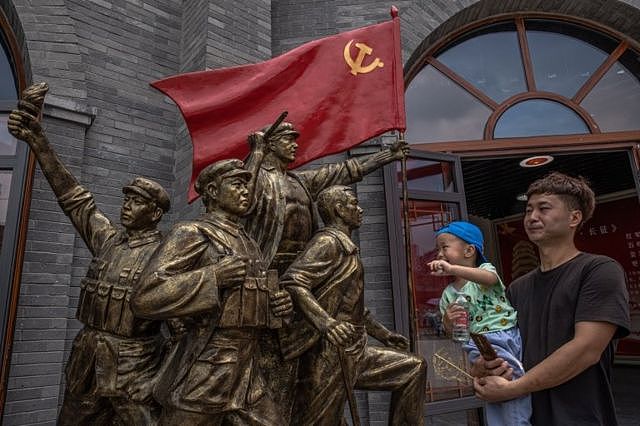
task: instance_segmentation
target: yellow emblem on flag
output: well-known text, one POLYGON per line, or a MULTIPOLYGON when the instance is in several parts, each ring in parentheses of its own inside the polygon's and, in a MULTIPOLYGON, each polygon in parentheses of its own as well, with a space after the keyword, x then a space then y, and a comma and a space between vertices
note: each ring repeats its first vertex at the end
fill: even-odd
POLYGON ((359 73, 368 73, 379 67, 383 67, 384 63, 378 58, 376 58, 368 65, 362 66, 366 56, 372 54, 373 49, 364 43, 355 43, 355 46, 359 51, 355 61, 351 56, 350 48, 354 40, 350 40, 344 47, 344 57, 345 61, 351 70, 350 72, 355 76, 359 73))

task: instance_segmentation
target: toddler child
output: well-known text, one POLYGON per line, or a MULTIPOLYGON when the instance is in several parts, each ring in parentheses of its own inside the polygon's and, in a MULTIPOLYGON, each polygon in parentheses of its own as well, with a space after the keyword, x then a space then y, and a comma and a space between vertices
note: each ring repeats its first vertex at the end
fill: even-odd
MULTIPOLYGON (((522 346, 520 334, 516 324, 516 312, 507 299, 504 286, 493 265, 487 261, 483 254, 484 239, 482 233, 478 227, 468 222, 458 221, 450 223, 436 232, 437 259, 429 263, 428 267, 433 274, 454 277, 454 279, 444 290, 440 300, 440 309, 442 313, 445 330, 451 332, 453 323, 464 314, 464 308, 454 303, 460 291, 466 296, 469 307, 468 319, 470 332, 484 335, 495 349, 499 357, 507 361, 512 368, 514 378, 520 377, 524 372, 521 361, 522 357, 522 346)), ((530 395, 515 400, 487 404, 487 421, 489 426, 517 426, 530 424, 531 408, 530 395)), ((462 346, 468 354, 469 361, 473 363, 480 354, 474 342, 470 340, 462 346)))

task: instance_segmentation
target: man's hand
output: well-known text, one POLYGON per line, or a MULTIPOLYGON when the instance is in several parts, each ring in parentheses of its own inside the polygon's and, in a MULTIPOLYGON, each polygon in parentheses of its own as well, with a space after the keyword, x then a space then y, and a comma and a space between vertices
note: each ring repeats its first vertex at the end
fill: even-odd
POLYGON ((499 376, 507 380, 511 380, 513 375, 513 370, 505 360, 499 357, 493 360, 487 361, 480 356, 472 363, 470 372, 474 377, 499 376))
POLYGON ((409 347, 409 343, 408 339, 404 336, 398 333, 390 332, 389 334, 382 342, 385 346, 392 347, 401 351, 407 351, 409 347))
POLYGON ((150 402, 152 399, 154 387, 159 379, 158 374, 150 380, 138 380, 131 384, 129 388, 129 396, 132 401, 139 402, 150 402))
POLYGON ((34 110, 28 110, 28 112, 35 116, 38 116, 43 106, 45 97, 49 89, 48 84, 43 82, 33 84, 25 89, 22 93, 22 99, 31 106, 34 110))
POLYGON ((266 153, 266 143, 264 139, 264 134, 261 132, 254 132, 248 136, 248 141, 250 148, 251 153, 266 153))
POLYGON ((188 331, 187 322, 184 318, 173 318, 165 321, 169 330, 171 338, 176 339, 183 335, 188 331))
POLYGON ((336 346, 345 347, 352 343, 357 337, 357 333, 354 326, 350 323, 346 322, 338 321, 334 319, 330 319, 325 329, 325 333, 329 341, 336 346))
POLYGON ((245 280, 247 271, 246 265, 248 260, 246 257, 232 256, 228 256, 221 259, 218 263, 213 266, 215 276, 218 287, 223 288, 228 288, 242 285, 245 280))
POLYGON ((290 295, 287 291, 283 290, 279 290, 270 294, 270 306, 273 313, 276 317, 285 317, 290 316, 293 312, 293 305, 292 300, 290 295))
POLYGON ((400 160, 404 158, 409 154, 410 150, 409 144, 403 139, 398 139, 394 144, 389 147, 389 149, 393 156, 393 160, 400 160))
POLYGON ((485 376, 487 377, 474 378, 474 387, 477 397, 489 402, 498 402, 513 399, 522 396, 517 389, 517 381, 511 381, 499 376, 485 376))
POLYGON ((28 111, 34 108, 32 105, 25 108, 28 104, 21 100, 19 104, 19 109, 14 110, 9 114, 7 125, 11 135, 18 139, 26 142, 31 145, 44 137, 44 134, 40 123, 38 119, 28 111))

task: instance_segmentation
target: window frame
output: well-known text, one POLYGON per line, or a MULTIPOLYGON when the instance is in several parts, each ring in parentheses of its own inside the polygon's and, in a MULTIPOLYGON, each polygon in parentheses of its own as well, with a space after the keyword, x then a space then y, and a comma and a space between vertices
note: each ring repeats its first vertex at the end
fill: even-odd
MULTIPOLYGON (((3 413, 15 326, 20 289, 21 276, 25 250, 28 225, 29 207, 31 199, 32 184, 35 167, 35 158, 25 144, 18 142, 14 156, 0 156, 0 169, 13 171, 9 199, 9 205, 18 207, 8 210, 2 244, 3 249, 0 255, 0 314, 1 333, 0 350, 2 358, 0 364, 0 418, 3 413)), ((0 35, 3 39, 8 50, 9 60, 12 66, 17 89, 16 97, 27 87, 27 74, 23 60, 21 44, 16 36, 12 22, 7 16, 4 9, 0 8, 0 35)), ((0 103, 0 112, 7 113, 16 106, 17 100, 10 100, 2 99, 0 103)))
POLYGON ((416 60, 405 69, 405 87, 408 87, 413 78, 429 64, 493 111, 486 123, 482 140, 461 140, 426 143, 415 142, 410 145, 413 149, 425 151, 457 153, 464 156, 475 153, 489 151, 514 151, 523 152, 528 149, 544 148, 578 144, 597 145, 610 143, 614 144, 640 140, 640 130, 628 131, 601 132, 594 120, 580 104, 596 85, 628 49, 640 54, 640 44, 621 33, 586 19, 544 12, 523 12, 498 15, 465 25, 437 41, 416 60), (536 89, 533 67, 527 41, 525 23, 526 19, 537 20, 546 20, 580 26, 613 38, 618 41, 618 45, 580 88, 571 99, 555 93, 540 91, 536 89), (515 21, 528 91, 515 95, 499 104, 434 57, 461 37, 480 28, 507 21, 515 21), (497 121, 508 108, 526 99, 545 99, 561 103, 574 111, 585 121, 591 132, 590 134, 579 134, 521 137, 493 139, 493 133, 497 121))
MULTIPOLYGON (((392 292, 394 311, 395 328, 399 332, 410 337, 413 347, 417 342, 416 327, 409 324, 416 319, 409 313, 414 303, 408 303, 410 295, 408 279, 410 266, 407 262, 407 252, 403 229, 404 225, 403 216, 399 207, 403 202, 403 191, 398 187, 397 174, 397 164, 392 163, 385 166, 383 170, 385 186, 385 200, 387 215, 387 231, 389 239, 391 260, 392 292)), ((461 160, 459 156, 449 154, 418 151, 412 149, 407 158, 419 160, 439 162, 449 162, 453 167, 453 178, 457 189, 453 192, 431 191, 407 191, 408 200, 443 202, 457 204, 460 212, 460 220, 468 220, 468 215, 462 173, 461 160)), ((434 401, 425 403, 425 419, 433 416, 467 410, 481 410, 484 406, 484 402, 473 395, 434 401)), ((480 419, 484 419, 484 414, 479 412, 480 419)), ((412 291, 415 283, 411 283, 412 291)))

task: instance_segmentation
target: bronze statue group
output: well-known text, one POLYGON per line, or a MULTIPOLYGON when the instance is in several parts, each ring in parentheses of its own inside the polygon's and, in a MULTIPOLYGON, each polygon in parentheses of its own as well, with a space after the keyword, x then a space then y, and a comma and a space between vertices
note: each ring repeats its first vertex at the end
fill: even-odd
POLYGON ((348 186, 379 167, 407 155, 403 142, 371 155, 300 172, 287 170, 295 158, 298 133, 290 123, 279 123, 249 135, 251 152, 246 164, 236 158, 217 161, 201 171, 194 186, 206 209, 198 219, 176 223, 164 237, 156 227, 170 207, 169 196, 159 183, 138 176, 125 186, 119 226, 112 223, 97 207, 92 196, 62 164, 44 134, 39 117, 47 87, 41 83, 26 89, 17 109, 10 114, 9 132, 29 145, 63 209, 94 256, 81 286, 76 318, 84 325, 76 337, 66 369, 66 387, 59 425, 340 425, 348 401, 354 424, 359 422, 353 389, 392 391, 390 425, 422 424, 427 365, 422 358, 408 352, 408 339, 382 326, 364 306, 364 272, 358 249, 350 234, 361 225, 363 211, 354 192, 348 186), (368 345, 370 335, 385 346, 368 345))

